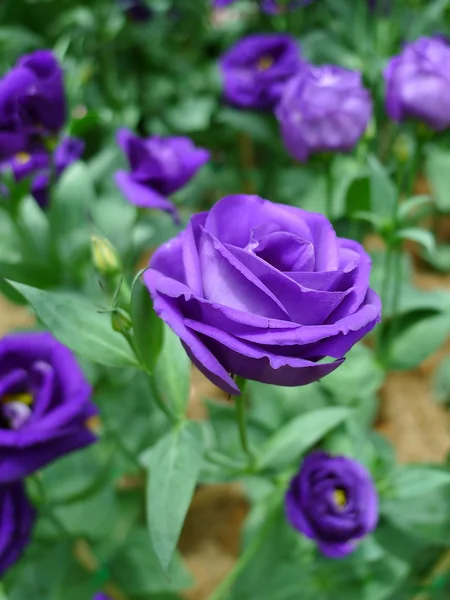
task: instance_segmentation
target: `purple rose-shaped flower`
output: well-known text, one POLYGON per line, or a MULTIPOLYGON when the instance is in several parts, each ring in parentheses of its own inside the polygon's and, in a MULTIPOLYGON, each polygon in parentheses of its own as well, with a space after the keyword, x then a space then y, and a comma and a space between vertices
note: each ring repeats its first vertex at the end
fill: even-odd
POLYGON ((50 50, 38 50, 21 58, 15 67, 0 80, 0 160, 5 160, 20 152, 28 151, 30 144, 34 138, 56 135, 64 125, 66 118, 66 102, 64 89, 63 72, 57 60, 50 50))
POLYGON ((282 34, 254 34, 238 41, 220 60, 225 96, 229 102, 239 107, 263 110, 272 110, 279 100, 287 82, 302 69, 304 65, 295 39, 288 35, 282 34))
POLYGON ((275 204, 256 196, 237 195, 223 198, 209 212, 194 215, 185 230, 157 250, 150 262, 150 268, 143 277, 153 299, 156 312, 177 334, 194 363, 212 382, 228 393, 239 394, 239 389, 230 374, 266 383, 287 386, 305 385, 319 379, 337 368, 350 348, 374 327, 380 317, 380 299, 369 287, 371 259, 357 242, 337 237, 330 223, 325 216, 290 206, 275 204), (335 359, 324 363, 325 358, 335 359))
POLYGON ((50 134, 57 134, 64 125, 66 120, 66 103, 63 73, 62 69, 54 54, 49 50, 39 50, 21 58, 18 63, 17 68, 25 70, 33 74, 33 85, 29 86, 18 98, 21 116, 24 124, 32 131, 40 132, 42 130, 50 134))
POLYGON ((390 117, 396 121, 401 121, 411 118, 421 120, 434 130, 442 130, 450 127, 450 46, 440 38, 421 38, 411 44, 407 44, 401 53, 390 60, 384 74, 386 85, 386 109, 390 117))
POLYGON ((25 493, 23 482, 17 482, 12 484, 0 486, 0 577, 14 564, 18 561, 30 540, 35 518, 35 512, 28 500, 25 493))
POLYGON ((12 334, 0 340, 0 483, 13 482, 26 476, 63 455, 91 444, 96 439, 87 426, 87 420, 97 412, 91 401, 91 388, 71 351, 55 339, 49 332, 12 334))
POLYGON ((287 85, 277 109, 276 114, 280 123, 283 140, 290 154, 299 161, 306 161, 310 154, 322 152, 346 152, 352 150, 365 130, 372 115, 372 103, 369 93, 362 85, 360 74, 337 66, 328 65, 319 67, 309 66, 287 85))
POLYGON ((166 137, 153 136, 146 139, 142 139, 126 129, 120 129, 117 134, 117 142, 127 157, 130 167, 130 173, 123 171, 116 172, 115 181, 120 190, 128 201, 140 207, 163 210, 176 217, 177 213, 175 206, 167 197, 180 189, 193 178, 197 172, 210 158, 210 153, 205 149, 197 148, 189 138, 183 137, 166 137))
POLYGON ((53 158, 45 148, 38 146, 29 152, 23 152, 17 153, 11 161, 6 165, 11 167, 16 181, 20 181, 27 177, 34 175, 31 186, 31 191, 33 196, 40 206, 44 208, 48 205, 49 199, 50 176, 51 162, 54 161, 55 176, 57 180, 68 167, 82 156, 84 149, 84 142, 78 138, 72 137, 65 137, 54 151, 53 158))
POLYGON ((292 480, 285 500, 287 518, 293 527, 311 539, 315 540, 322 553, 331 558, 342 558, 354 550, 358 541, 376 528, 378 517, 378 499, 377 492, 369 472, 360 464, 354 460, 343 456, 331 456, 323 452, 313 452, 306 457, 298 473, 292 480))

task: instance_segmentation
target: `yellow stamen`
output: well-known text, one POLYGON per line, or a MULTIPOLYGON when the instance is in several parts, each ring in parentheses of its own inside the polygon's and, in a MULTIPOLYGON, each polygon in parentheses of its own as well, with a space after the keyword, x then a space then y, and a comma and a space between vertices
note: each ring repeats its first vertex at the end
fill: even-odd
POLYGON ((346 493, 343 489, 337 488, 333 493, 333 498, 336 505, 342 508, 346 506, 347 502, 347 497, 346 493))
POLYGON ((23 403, 24 404, 30 407, 33 403, 33 399, 32 395, 27 393, 22 393, 24 394, 14 394, 5 396, 1 399, 2 403, 17 402, 23 403))
POLYGON ((268 56, 264 56, 259 59, 258 64, 258 70, 263 71, 267 70, 273 65, 274 61, 272 57, 268 56))
POLYGON ((94 415, 94 416, 88 418, 85 423, 86 427, 92 432, 94 433, 98 433, 100 431, 101 427, 101 420, 99 416, 98 415, 94 415))
POLYGON ((25 152, 20 152, 15 155, 15 158, 18 164, 23 165, 27 164, 31 159, 31 155, 25 152))

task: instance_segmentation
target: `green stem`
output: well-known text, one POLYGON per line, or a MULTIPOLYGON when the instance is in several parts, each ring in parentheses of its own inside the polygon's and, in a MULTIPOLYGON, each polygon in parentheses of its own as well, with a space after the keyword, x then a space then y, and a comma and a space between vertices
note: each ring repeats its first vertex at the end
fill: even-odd
POLYGON ((275 510, 265 522, 257 534, 249 544, 233 568, 210 597, 209 600, 226 600, 231 588, 240 574, 241 574, 252 558, 264 543, 274 523, 274 516, 277 514, 275 510))
MULTIPOLYGON (((392 244, 388 243, 386 248, 384 265, 383 268, 383 278, 380 296, 381 300, 383 313, 385 312, 388 304, 389 288, 391 277, 391 266, 393 255, 393 248, 392 244)), ((384 347, 384 328, 381 324, 378 326, 377 347, 377 354, 379 361, 383 364, 385 364, 384 347)))
POLYGON ((147 372, 148 377, 147 377, 151 391, 153 397, 157 405, 167 418, 172 425, 178 424, 179 420, 175 414, 167 404, 162 397, 157 387, 155 379, 153 375, 147 372))
POLYGON ((235 397, 236 418, 238 426, 241 445, 244 452, 249 458, 249 465, 253 465, 255 457, 250 447, 248 439, 247 430, 246 416, 245 409, 245 400, 244 395, 240 395, 235 397))
POLYGON ((391 326, 387 333, 385 363, 388 368, 390 361, 390 354, 392 346, 392 342, 395 338, 395 335, 398 328, 398 320, 397 316, 399 311, 402 283, 402 256, 401 247, 395 247, 393 250, 393 267, 394 287, 392 300, 391 319, 391 326))
POLYGON ((333 216, 333 183, 332 170, 332 166, 331 162, 328 162, 325 174, 326 180, 326 215, 329 220, 331 220, 333 216))

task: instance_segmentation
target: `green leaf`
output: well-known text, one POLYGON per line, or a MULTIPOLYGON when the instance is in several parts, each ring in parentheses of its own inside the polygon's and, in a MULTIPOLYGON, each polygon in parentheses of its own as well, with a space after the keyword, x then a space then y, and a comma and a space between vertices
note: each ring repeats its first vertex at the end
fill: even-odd
POLYGON ((450 402, 450 357, 446 356, 448 357, 444 358, 434 375, 433 386, 434 396, 438 403, 448 405, 450 402))
POLYGON ((396 237, 401 240, 410 240, 418 243, 424 248, 431 254, 433 253, 436 247, 434 235, 429 231, 419 228, 405 228, 407 229, 402 229, 396 232, 396 237))
POLYGON ((426 176, 431 186, 436 205, 442 212, 450 212, 450 151, 437 148, 433 148, 427 155, 425 166, 425 170, 426 176))
POLYGON ((349 417, 351 412, 348 408, 340 407, 331 407, 309 412, 294 419, 278 431, 267 443, 262 449, 258 463, 260 468, 273 467, 280 467, 298 460, 301 454, 310 448, 329 432, 349 417))
POLYGON ((124 338, 112 329, 108 315, 99 313, 97 307, 84 298, 65 293, 49 292, 8 280, 9 283, 25 297, 34 309, 42 322, 59 341, 75 352, 97 363, 117 367, 138 366, 136 360, 130 348, 124 338))
POLYGON ((450 314, 445 313, 419 320, 402 330, 397 334, 392 342, 391 349, 391 364, 392 368, 401 370, 415 367, 432 354, 444 343, 450 331, 450 314))
POLYGON ((197 422, 189 421, 173 430, 163 438, 143 456, 142 460, 149 473, 147 492, 147 521, 150 537, 162 567, 166 572, 172 559, 189 505, 195 489, 203 459, 203 441, 201 427, 197 422))
POLYGON ((230 108, 223 108, 219 113, 217 118, 219 123, 222 123, 237 132, 248 134, 252 140, 268 144, 272 142, 274 138, 274 131, 270 125, 270 121, 265 115, 247 111, 238 110, 230 108))
POLYGON ((414 218, 418 214, 423 215, 423 210, 418 210, 420 209, 428 208, 427 213, 433 209, 432 200, 429 195, 418 195, 410 198, 401 204, 398 210, 398 217, 401 222, 407 222, 414 218))
POLYGON ((398 193, 386 170, 375 156, 369 156, 368 161, 369 167, 371 198, 371 207, 373 212, 381 217, 391 218, 396 205, 398 193))
POLYGON ((155 313, 149 291, 140 278, 138 278, 133 286, 131 302, 131 313, 133 325, 133 335, 139 355, 143 364, 150 373, 152 374, 163 346, 163 322, 155 313))
POLYGON ((450 472, 436 467, 429 467, 421 465, 407 465, 409 466, 399 467, 394 471, 392 478, 392 483, 394 487, 392 494, 395 494, 395 498, 401 500, 407 500, 414 496, 416 496, 434 492, 440 488, 450 486, 450 472))
POLYGON ((132 596, 140 596, 150 594, 159 594, 166 591, 177 590, 189 587, 193 581, 186 570, 178 553, 175 554, 168 568, 167 573, 162 569, 157 556, 145 529, 139 529, 132 532, 125 543, 111 559, 110 564, 115 580, 123 591, 132 596))
POLYGON ((166 401, 175 408, 178 415, 183 416, 186 408, 189 397, 191 373, 191 362, 182 346, 179 337, 166 325, 164 325, 164 340, 162 349, 157 362, 155 371, 156 383, 161 394, 166 401))

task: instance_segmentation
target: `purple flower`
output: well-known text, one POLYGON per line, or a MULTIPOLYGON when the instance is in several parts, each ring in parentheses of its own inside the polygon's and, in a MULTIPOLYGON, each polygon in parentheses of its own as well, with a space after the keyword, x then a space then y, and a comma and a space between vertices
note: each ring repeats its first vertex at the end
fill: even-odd
POLYGON ((237 0, 213 0, 213 6, 216 8, 223 8, 228 6, 234 3, 237 0))
POLYGON ((48 205, 49 197, 51 160, 54 161, 55 175, 58 179, 67 168, 81 157, 84 150, 84 142, 78 138, 70 137, 65 137, 54 152, 52 159, 48 151, 41 146, 38 146, 29 153, 23 152, 16 154, 12 160, 5 166, 11 166, 16 181, 20 181, 25 178, 34 175, 31 186, 31 191, 33 196, 40 206, 44 208, 48 205))
POLYGON ((372 114, 372 103, 369 93, 362 85, 360 74, 337 66, 327 66, 318 67, 310 66, 289 83, 277 108, 276 114, 280 123, 283 140, 290 154, 299 161, 306 161, 310 154, 331 151, 345 152, 351 150, 365 131, 372 114))
POLYGON ((180 189, 193 178, 197 172, 210 158, 210 152, 201 148, 197 148, 189 138, 183 137, 171 137, 163 138, 155 135, 144 140, 126 129, 120 129, 117 134, 117 142, 127 157, 132 172, 118 171, 115 176, 115 182, 128 201, 140 207, 163 210, 176 217, 177 213, 175 206, 167 197, 180 189))
POLYGON ((294 38, 284 34, 253 34, 238 41, 220 60, 225 96, 229 102, 239 107, 264 110, 272 110, 279 100, 287 82, 303 68, 304 64, 300 56, 299 49, 294 38))
POLYGON ((369 288, 370 258, 357 242, 337 237, 325 216, 290 206, 275 204, 255 196, 237 195, 223 198, 209 212, 193 215, 185 231, 157 249, 143 278, 153 299, 156 312, 180 337, 187 352, 198 368, 215 384, 228 393, 236 394, 240 392, 230 373, 261 382, 285 386, 305 385, 321 378, 337 368, 350 348, 373 328, 380 318, 381 305, 378 296, 369 288), (326 357, 336 359, 324 363, 326 357))
POLYGON ((386 85, 386 109, 390 117, 396 121, 402 121, 409 118, 417 119, 424 122, 434 130, 442 130, 450 127, 450 47, 442 39, 434 38, 421 38, 411 44, 407 44, 401 53, 390 60, 384 74, 386 85))
POLYGON ((263 11, 269 14, 277 14, 281 13, 285 9, 289 10, 293 10, 301 6, 305 6, 314 1, 312 0, 292 0, 286 4, 284 4, 278 0, 261 0, 261 7, 263 11))
POLYGON ((111 600, 110 597, 103 593, 99 593, 94 596, 93 600, 111 600))
POLYGON ((144 0, 118 0, 119 4, 125 13, 129 16, 132 21, 144 23, 151 19, 153 15, 153 12, 148 6, 144 0))
POLYGON ((32 74, 32 85, 28 86, 18 98, 19 109, 23 125, 28 128, 30 132, 40 133, 43 129, 49 135, 56 135, 64 125, 66 120, 66 105, 63 72, 54 54, 49 50, 39 50, 20 58, 16 68, 24 70, 32 74))
POLYGON ((354 550, 358 541, 376 528, 378 517, 378 498, 376 489, 369 473, 363 466, 354 460, 343 456, 331 456, 324 452, 313 452, 306 457, 298 473, 291 481, 285 500, 287 517, 291 525, 309 538, 315 540, 323 554, 331 558, 342 558, 354 550))
POLYGON ((0 80, 0 161, 6 160, 20 152, 28 151, 32 140, 44 136, 55 136, 64 125, 66 118, 66 104, 62 69, 50 50, 39 50, 21 58, 15 67, 0 80))
POLYGON ((0 340, 0 483, 7 483, 21 479, 63 455, 91 444, 96 439, 87 426, 87 420, 97 412, 91 401, 91 389, 71 351, 61 344, 50 333, 40 333, 26 333, 10 335, 0 340))
POLYGON ((31 534, 35 519, 35 512, 28 500, 25 494, 24 486, 22 482, 17 482, 12 484, 0 486, 0 577, 14 564, 18 561, 31 538, 31 534))

